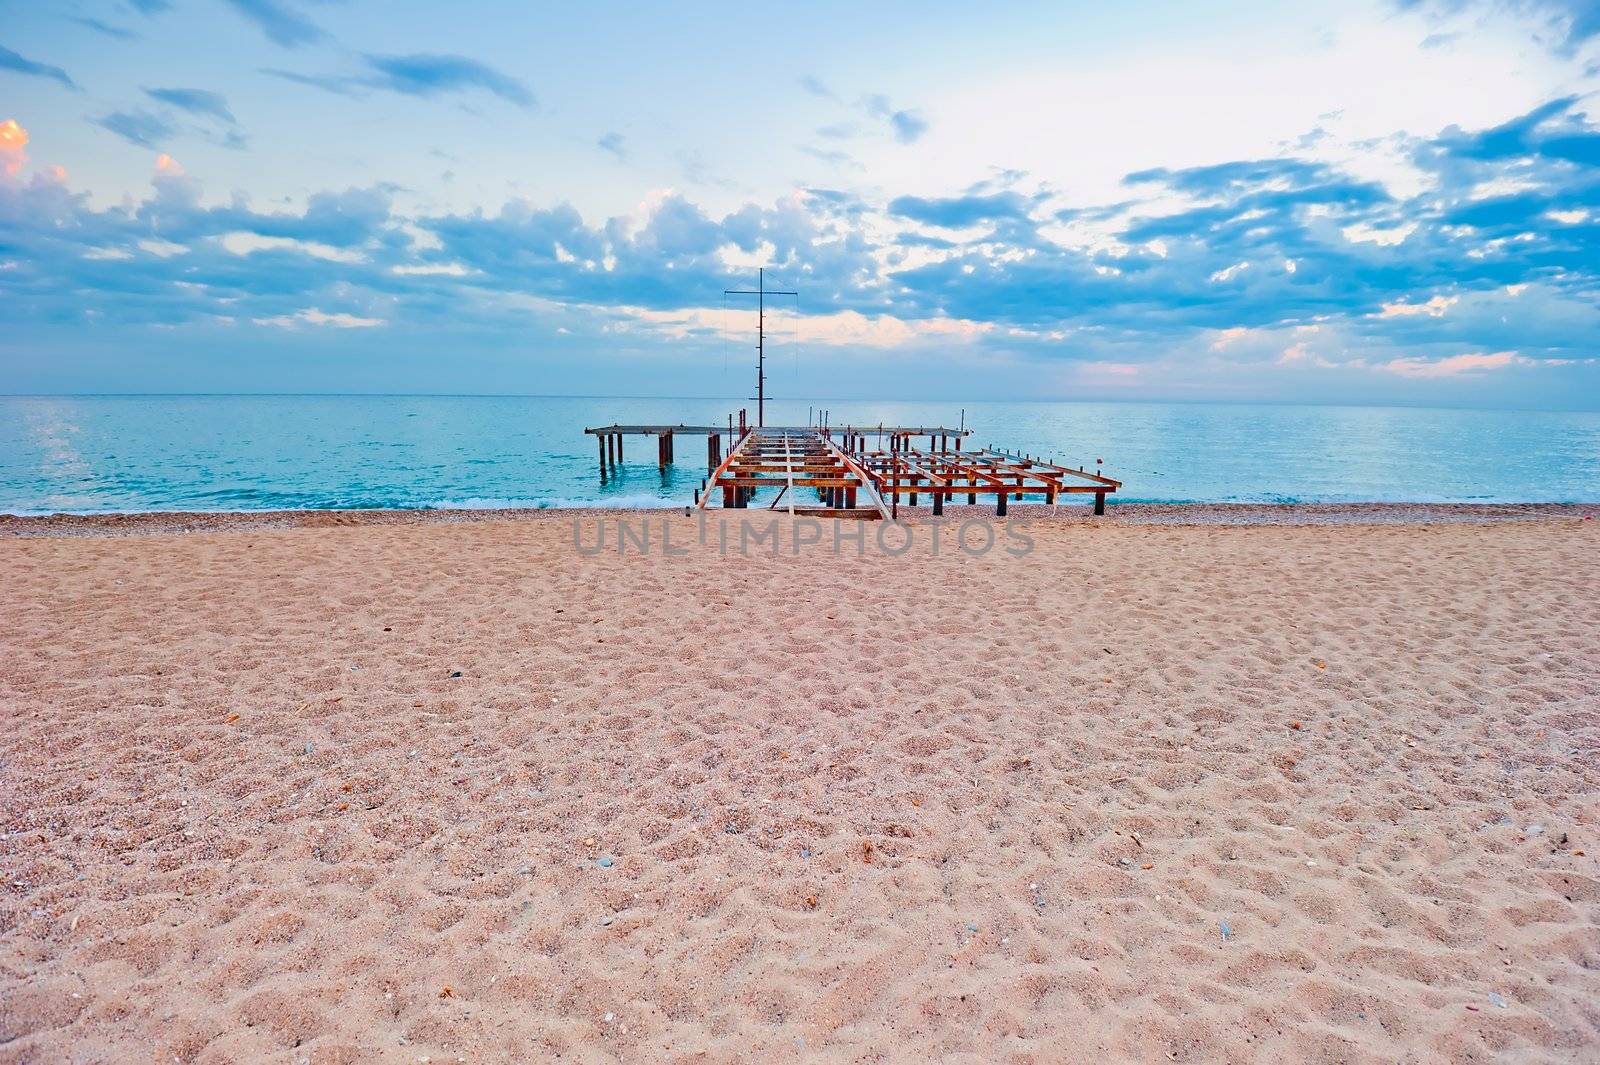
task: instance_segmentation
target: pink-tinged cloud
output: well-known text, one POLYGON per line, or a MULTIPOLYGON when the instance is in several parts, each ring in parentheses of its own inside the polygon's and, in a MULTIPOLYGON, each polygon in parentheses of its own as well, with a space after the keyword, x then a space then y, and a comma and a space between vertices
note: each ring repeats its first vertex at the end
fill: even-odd
POLYGON ((29 132, 14 119, 9 119, 0 124, 0 166, 8 176, 19 172, 27 160, 25 149, 29 141, 29 132))
POLYGON ((180 177, 185 175, 184 168, 176 160, 166 153, 162 153, 158 156, 155 166, 156 174, 163 176, 180 177))
POLYGON ((1436 360, 1428 360, 1412 357, 1394 359, 1382 364, 1380 368, 1403 377, 1424 379, 1474 375, 1483 371, 1498 369, 1515 364, 1528 364, 1533 361, 1508 351, 1489 354, 1463 354, 1436 360))
POLYGON ((1423 303, 1412 303, 1401 301, 1384 303, 1381 310, 1374 316, 1381 318, 1389 318, 1415 316, 1441 317, 1460 300, 1458 296, 1445 297, 1441 295, 1436 295, 1423 303))

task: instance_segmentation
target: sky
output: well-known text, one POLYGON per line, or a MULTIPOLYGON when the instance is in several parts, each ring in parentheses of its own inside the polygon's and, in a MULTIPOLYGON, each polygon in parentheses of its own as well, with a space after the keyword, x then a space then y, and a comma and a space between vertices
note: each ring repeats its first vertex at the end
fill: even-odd
POLYGON ((754 388, 754 302, 723 290, 766 283, 798 294, 769 301, 769 391, 787 397, 946 399, 1058 398, 1600 408, 1600 0, 1306 0, 1300 3, 813 4, 803 8, 393 0, 0 0, 0 393, 375 392, 745 396, 754 388))

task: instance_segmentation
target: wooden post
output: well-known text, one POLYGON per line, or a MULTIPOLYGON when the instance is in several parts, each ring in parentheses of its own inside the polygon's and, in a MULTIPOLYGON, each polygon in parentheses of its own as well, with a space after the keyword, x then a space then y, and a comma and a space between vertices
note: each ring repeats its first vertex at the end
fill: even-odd
POLYGON ((1003 490, 997 494, 997 508, 996 512, 997 516, 1004 517, 1007 513, 1007 507, 1008 493, 1003 490))
POLYGON ((597 434, 596 437, 599 448, 599 465, 600 475, 602 483, 606 480, 607 468, 607 441, 606 434, 597 434))
MULTIPOLYGON (((975 505, 977 502, 977 493, 974 491, 968 493, 968 501, 969 505, 975 505)), ((977 473, 973 473, 969 478, 971 487, 976 488, 978 481, 977 473)))
POLYGON ((943 516, 943 493, 936 487, 932 493, 932 512, 934 516, 943 516))
POLYGON ((854 509, 856 506, 856 488, 852 486, 846 489, 845 504, 846 508, 854 509))
POLYGON ((731 509, 735 506, 734 499, 736 490, 734 486, 728 485, 722 486, 722 504, 725 509, 731 509))
POLYGON ((658 434, 658 469, 664 470, 667 464, 666 451, 666 436, 658 434))
POLYGON ((1102 517, 1105 513, 1105 508, 1106 492, 1095 492, 1094 514, 1102 517))

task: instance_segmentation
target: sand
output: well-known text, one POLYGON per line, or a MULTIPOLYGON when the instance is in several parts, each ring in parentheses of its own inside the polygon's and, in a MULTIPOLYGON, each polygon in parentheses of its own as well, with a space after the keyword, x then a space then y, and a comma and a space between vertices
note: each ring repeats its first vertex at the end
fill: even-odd
POLYGON ((1032 554, 967 554, 726 556, 694 542, 692 519, 664 516, 687 555, 579 555, 565 515, 534 519, 273 527, 0 538, 0 1062, 907 1061, 1600 1061, 1600 522, 1567 515, 1469 523, 1222 525, 1034 521, 1032 554))

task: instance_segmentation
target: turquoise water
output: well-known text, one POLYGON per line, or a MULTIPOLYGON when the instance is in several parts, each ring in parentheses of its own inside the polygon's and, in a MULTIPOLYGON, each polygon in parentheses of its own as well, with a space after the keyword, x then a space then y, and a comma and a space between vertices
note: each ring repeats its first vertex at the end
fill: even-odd
MULTIPOLYGON (((601 486, 595 441, 581 430, 600 423, 727 423, 728 400, 498 397, 292 396, 161 396, 157 397, 0 397, 0 511, 14 513, 343 508, 642 506, 684 504, 705 472, 703 438, 679 439, 675 467, 658 473, 652 439, 626 438, 626 466, 601 486)), ((1103 457, 1107 474, 1125 481, 1122 501, 1358 502, 1600 501, 1600 412, 1577 413, 1259 405, 1017 402, 967 404, 964 415, 975 445, 996 445, 1089 467, 1103 457)), ((963 417, 959 403, 839 402, 829 404, 833 424, 956 424, 963 417)), ((769 423, 806 424, 807 405, 769 403, 769 423)))

